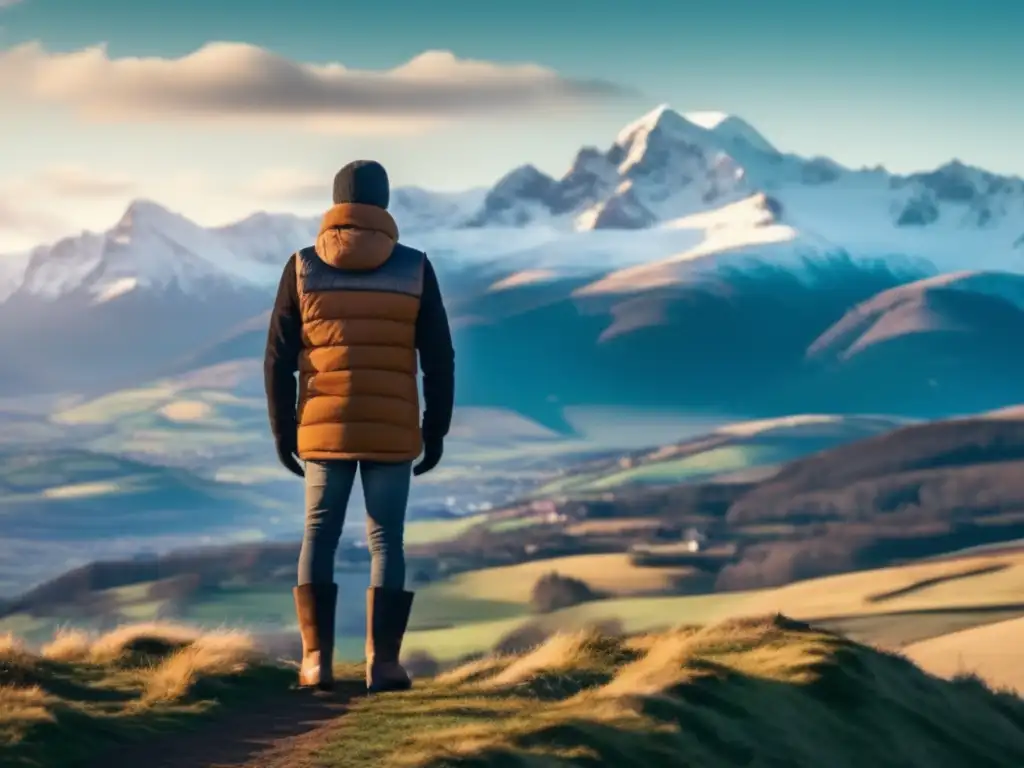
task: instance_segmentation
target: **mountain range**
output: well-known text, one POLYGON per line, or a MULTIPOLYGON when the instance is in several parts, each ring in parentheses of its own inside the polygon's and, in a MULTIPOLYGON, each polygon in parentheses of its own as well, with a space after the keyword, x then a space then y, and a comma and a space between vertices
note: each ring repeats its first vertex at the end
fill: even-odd
MULTIPOLYGON (((406 188, 393 192, 393 210, 406 242, 430 252, 448 298, 459 354, 460 403, 511 408, 551 426, 563 426, 561 408, 581 404, 724 412, 755 417, 816 410, 833 412, 876 411, 929 417, 1006 405, 1024 400, 1024 363, 1010 346, 1024 324, 1024 181, 952 162, 933 171, 901 175, 781 152, 744 120, 719 114, 684 115, 662 106, 624 128, 607 149, 583 147, 559 179, 528 165, 514 169, 489 189, 453 194, 406 188)), ((314 239, 318 220, 262 212, 229 226, 205 229, 151 201, 136 201, 106 233, 86 233, 0 261, 0 394, 107 390, 261 354, 266 311, 285 259, 314 239)))

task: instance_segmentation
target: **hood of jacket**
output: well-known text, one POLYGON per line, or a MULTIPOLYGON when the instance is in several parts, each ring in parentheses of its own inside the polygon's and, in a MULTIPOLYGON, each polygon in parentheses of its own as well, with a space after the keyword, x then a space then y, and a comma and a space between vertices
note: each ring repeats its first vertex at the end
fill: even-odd
POLYGON ((380 207, 356 203, 343 203, 332 206, 323 217, 315 245, 315 251, 321 260, 336 268, 348 270, 371 270, 381 266, 389 257, 399 237, 397 224, 388 211, 380 207))

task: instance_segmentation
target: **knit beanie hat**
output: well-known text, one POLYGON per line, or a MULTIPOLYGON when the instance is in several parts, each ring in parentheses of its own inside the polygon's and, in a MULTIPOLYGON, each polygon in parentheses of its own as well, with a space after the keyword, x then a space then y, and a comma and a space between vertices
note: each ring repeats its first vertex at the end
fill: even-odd
POLYGON ((354 203, 374 206, 387 209, 390 196, 390 187, 387 172, 381 164, 375 161, 359 160, 347 164, 335 176, 333 187, 333 201, 335 205, 346 203, 354 203))

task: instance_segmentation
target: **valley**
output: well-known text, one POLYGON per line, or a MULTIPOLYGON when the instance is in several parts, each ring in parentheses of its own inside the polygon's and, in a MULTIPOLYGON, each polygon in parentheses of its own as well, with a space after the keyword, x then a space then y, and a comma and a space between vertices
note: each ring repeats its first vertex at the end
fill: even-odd
MULTIPOLYGON (((776 611, 841 631, 860 641, 891 648, 909 648, 946 635, 1023 616, 1020 541, 1024 536, 1024 422, 1000 413, 938 422, 899 424, 877 418, 795 417, 785 420, 733 424, 686 441, 568 463, 516 502, 467 513, 412 520, 407 529, 408 579, 417 596, 408 639, 409 652, 443 666, 494 649, 523 649, 556 631, 590 624, 632 632, 663 628, 667 617, 697 623, 776 611), (764 453, 747 453, 743 466, 711 458, 697 476, 680 477, 678 456, 714 455, 730 444, 737 449, 760 444, 764 453), (624 468, 661 465, 667 470, 623 478, 624 468), (557 573, 549 598, 538 585, 557 573)), ((269 647, 294 652, 292 586, 297 543, 282 540, 195 549, 143 559, 100 562, 70 572, 6 602, 0 628, 38 639, 69 623, 98 632, 127 621, 183 621, 205 627, 238 625, 258 634, 269 647)), ((339 655, 355 659, 361 652, 368 553, 355 537, 340 550, 336 571, 345 609, 339 611, 339 655)))

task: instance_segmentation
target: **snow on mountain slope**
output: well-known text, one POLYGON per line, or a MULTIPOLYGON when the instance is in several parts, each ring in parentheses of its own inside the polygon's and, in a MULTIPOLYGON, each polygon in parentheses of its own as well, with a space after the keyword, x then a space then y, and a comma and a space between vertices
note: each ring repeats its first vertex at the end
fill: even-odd
MULTIPOLYGON (((321 217, 301 217, 289 214, 256 213, 234 224, 207 229, 148 200, 134 201, 114 227, 103 233, 87 232, 36 248, 24 256, 0 256, 0 303, 15 295, 50 300, 70 293, 86 293, 94 304, 106 302, 140 289, 151 290, 177 289, 187 294, 198 295, 228 289, 265 289, 275 285, 290 254, 314 242, 321 217)), ((392 191, 392 209, 403 233, 422 233, 443 225, 448 232, 465 222, 484 196, 481 190, 458 193, 434 193, 415 188, 400 188, 392 191)), ((542 232, 530 237, 517 233, 527 244, 545 236, 542 232)), ((499 251, 510 248, 508 239, 499 251)))
POLYGON ((0 255, 0 304, 4 301, 18 289, 24 278, 24 274, 30 259, 30 253, 16 253, 7 255, 0 255))
POLYGON ((893 177, 880 170, 848 171, 825 186, 790 183, 776 185, 770 193, 758 192, 738 202, 661 223, 653 229, 682 229, 694 234, 694 244, 666 258, 618 271, 583 289, 581 293, 629 292, 690 281, 731 269, 751 271, 767 266, 786 269, 805 279, 837 255, 867 269, 881 266, 901 276, 916 278, 965 269, 1024 272, 1024 241, 1018 240, 1024 229, 1024 184, 1012 178, 993 200, 981 172, 953 163, 922 179, 893 177), (924 195, 931 195, 942 214, 926 223, 905 223, 924 195), (970 179, 976 186, 973 198, 963 188, 954 194, 937 192, 954 183, 950 179, 970 179), (991 211, 979 225, 978 210, 991 211))
POLYGON ((293 252, 314 242, 319 226, 319 218, 304 218, 288 214, 272 214, 261 211, 233 224, 212 229, 212 233, 232 252, 259 264, 277 267, 277 273, 293 252))
POLYGON ((646 269, 628 263, 629 271, 603 281, 593 290, 631 290, 683 281, 724 268, 747 269, 767 265, 798 269, 822 256, 840 253, 868 266, 883 261, 895 270, 916 277, 964 268, 1024 270, 1024 180, 992 174, 954 161, 930 172, 897 177, 880 168, 850 170, 826 158, 805 158, 779 152, 747 122, 722 113, 694 113, 685 117, 663 105, 625 127, 606 152, 590 147, 581 150, 569 171, 557 181, 529 165, 516 169, 494 186, 472 225, 531 225, 553 230, 632 230, 637 249, 660 229, 686 230, 692 237, 671 252, 664 252, 646 269))
POLYGON ((487 191, 486 189, 475 189, 459 192, 437 192, 415 187, 402 187, 392 190, 389 208, 399 225, 402 236, 423 231, 454 228, 463 226, 481 206, 487 191))
POLYGON ((150 201, 140 200, 132 203, 115 226, 103 234, 88 233, 34 249, 31 253, 21 281, 13 295, 51 300, 68 294, 89 295, 94 303, 103 303, 141 288, 161 290, 173 288, 198 295, 215 293, 226 288, 253 288, 269 284, 279 274, 278 270, 254 260, 247 253, 232 248, 213 231, 208 230, 150 201))
MULTIPOLYGON (((490 189, 445 194, 412 187, 392 190, 392 209, 405 241, 428 252, 442 270, 470 265, 492 269, 495 281, 522 270, 547 270, 559 274, 593 274, 596 282, 583 293, 634 292, 739 270, 786 269, 806 278, 838 255, 862 268, 880 265, 909 280, 958 269, 1024 271, 1024 180, 989 173, 955 161, 930 172, 897 177, 881 169, 850 170, 826 158, 805 158, 780 152, 752 126, 735 116, 711 111, 682 115, 663 105, 624 127, 605 150, 584 146, 559 180, 528 165, 514 169, 490 189)), ((258 213, 232 225, 207 230, 150 202, 139 200, 110 232, 87 234, 33 250, 27 257, 0 259, 0 303, 13 294, 49 298, 85 289, 98 302, 143 289, 177 288, 192 293, 225 286, 267 288, 275 282, 288 255, 313 241, 320 218, 258 213)))
POLYGON ((593 147, 582 148, 567 173, 557 181, 529 165, 515 169, 493 187, 471 223, 476 226, 517 225, 553 219, 560 225, 572 229, 641 229, 660 221, 740 198, 753 191, 739 162, 725 150, 735 145, 733 137, 716 133, 689 121, 664 105, 624 127, 606 152, 593 147))
POLYGON ((737 117, 722 112, 713 111, 709 112, 697 112, 684 114, 687 120, 710 131, 719 137, 726 145, 743 152, 745 147, 766 154, 778 154, 778 150, 763 136, 747 122, 737 117))
MULTIPOLYGON (((793 246, 802 241, 801 233, 777 222, 772 200, 759 193, 710 212, 699 213, 673 221, 656 231, 687 233, 690 239, 685 249, 668 258, 642 263, 615 271, 578 290, 577 295, 633 293, 695 280, 703 276, 720 274, 723 268, 758 268, 770 246, 780 244, 788 246, 783 253, 791 257, 798 253, 793 246), (756 246, 758 255, 748 252, 756 246)), ((791 258, 788 263, 780 256, 772 261, 774 266, 799 267, 799 261, 791 258)))

